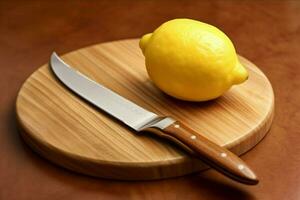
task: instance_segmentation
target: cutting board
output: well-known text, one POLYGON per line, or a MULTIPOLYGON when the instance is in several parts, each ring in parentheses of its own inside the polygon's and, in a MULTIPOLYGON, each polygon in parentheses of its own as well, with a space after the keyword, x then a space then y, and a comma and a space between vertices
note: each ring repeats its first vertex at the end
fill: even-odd
MULTIPOLYGON (((71 92, 56 78, 47 63, 35 71, 25 82, 19 92, 16 104, 16 114, 21 127, 21 134, 27 144, 35 151, 56 164, 80 173, 105 178, 129 180, 146 180, 180 176, 208 168, 203 163, 172 143, 147 133, 138 133, 128 128, 71 92)), ((239 55, 240 62, 249 70, 249 79, 244 83, 233 87, 221 97, 213 101, 195 103, 178 100, 166 95, 156 88, 148 77, 144 63, 144 58, 139 48, 137 39, 130 39, 99 44, 74 51, 61 56, 66 62, 84 74, 143 107, 164 116, 170 116, 185 123, 212 141, 229 149, 238 155, 241 155, 256 145, 266 134, 271 125, 274 109, 274 97, 271 85, 265 75, 252 63, 239 55)))

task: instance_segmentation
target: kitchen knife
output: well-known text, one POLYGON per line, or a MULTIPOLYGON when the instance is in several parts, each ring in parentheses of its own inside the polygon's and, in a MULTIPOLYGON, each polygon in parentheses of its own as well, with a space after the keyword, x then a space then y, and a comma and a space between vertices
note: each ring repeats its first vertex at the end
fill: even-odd
POLYGON ((160 116, 141 107, 119 95, 98 83, 90 79, 78 71, 68 65, 53 52, 50 59, 50 65, 54 73, 61 82, 71 90, 87 101, 119 120, 137 132, 149 132, 170 140, 176 143, 183 148, 192 150, 194 156, 195 156, 213 168, 234 180, 247 184, 253 185, 258 183, 258 179, 252 170, 237 156, 228 150, 212 142, 200 134, 196 132, 182 123, 170 117, 160 116))

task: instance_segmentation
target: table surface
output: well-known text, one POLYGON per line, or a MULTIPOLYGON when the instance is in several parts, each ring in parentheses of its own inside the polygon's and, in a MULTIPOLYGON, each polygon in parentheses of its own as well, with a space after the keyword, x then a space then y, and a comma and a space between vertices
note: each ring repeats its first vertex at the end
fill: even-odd
POLYGON ((152 0, 130 1, 71 1, 62 3, 61 1, 11 1, 0 1, 0 89, 1 93, 0 102, 0 199, 138 199, 273 199, 300 199, 300 89, 300 1, 236 1, 232 0, 222 1, 156 1, 152 0), (238 52, 252 61, 266 74, 273 86, 275 94, 275 118, 269 134, 253 149, 241 157, 253 168, 261 180, 257 186, 247 186, 232 181, 212 170, 182 177, 156 181, 128 182, 99 179, 77 174, 53 165, 30 150, 20 137, 15 115, 15 100, 19 89, 28 76, 40 66, 48 61, 50 53, 54 50, 61 54, 89 45, 106 41, 139 37, 145 33, 150 32, 166 20, 181 17, 194 18, 215 25, 224 31, 233 41, 238 52))

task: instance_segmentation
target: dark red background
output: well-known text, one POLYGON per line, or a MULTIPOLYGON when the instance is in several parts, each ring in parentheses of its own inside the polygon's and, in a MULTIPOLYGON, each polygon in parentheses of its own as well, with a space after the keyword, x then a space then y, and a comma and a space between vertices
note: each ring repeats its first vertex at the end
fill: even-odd
POLYGON ((300 100, 300 1, 236 1, 232 0, 224 1, 154 1, 150 0, 132 1, 49 1, 31 1, 1 0, 0 5, 0 164, 0 199, 146 199, 290 199, 300 199, 300 100), (29 75, 41 65, 48 61, 50 53, 55 50, 59 53, 65 53, 88 45, 116 39, 139 37, 145 33, 150 32, 164 21, 180 17, 194 18, 214 25, 223 30, 233 41, 239 53, 257 64, 268 77, 274 87, 276 106, 276 113, 273 125, 267 137, 252 150, 242 157, 256 172, 261 179, 258 186, 245 186, 227 179, 212 170, 194 175, 158 181, 136 182, 109 181, 80 175, 55 166, 32 152, 20 138, 14 110, 16 95, 21 85, 29 75))

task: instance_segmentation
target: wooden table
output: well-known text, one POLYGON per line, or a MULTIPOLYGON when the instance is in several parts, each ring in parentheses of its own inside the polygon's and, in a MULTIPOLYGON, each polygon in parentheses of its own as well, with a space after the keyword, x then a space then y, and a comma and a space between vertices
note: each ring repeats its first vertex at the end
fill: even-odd
POLYGON ((11 1, 0 1, 0 88, 1 94, 0 101, 0 199, 128 199, 273 199, 300 199, 300 89, 300 1, 214 1, 207 2, 185 1, 96 1, 71 1, 62 3, 61 1, 11 1), (267 137, 252 150, 241 157, 253 168, 260 178, 260 183, 256 186, 245 186, 225 178, 213 170, 188 176, 158 181, 140 182, 123 182, 92 178, 67 171, 50 163, 31 151, 20 138, 15 116, 15 101, 17 93, 21 85, 29 75, 41 65, 48 61, 50 53, 55 49, 59 53, 65 53, 84 46, 111 40, 138 37, 152 30, 166 20, 179 17, 186 17, 196 19, 216 25, 224 31, 233 41, 239 53, 252 61, 260 67, 269 78, 274 88, 276 113, 273 125, 267 137))

